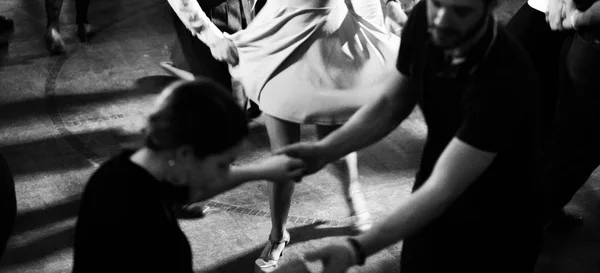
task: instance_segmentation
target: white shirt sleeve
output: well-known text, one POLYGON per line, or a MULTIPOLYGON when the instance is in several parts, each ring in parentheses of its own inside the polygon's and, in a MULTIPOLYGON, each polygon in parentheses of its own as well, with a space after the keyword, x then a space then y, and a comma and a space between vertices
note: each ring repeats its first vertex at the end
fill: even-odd
POLYGON ((218 41, 224 38, 223 33, 216 27, 202 10, 197 1, 193 0, 167 0, 170 5, 181 21, 190 32, 205 44, 210 47, 218 41))
POLYGON ((528 2, 527 3, 533 8, 541 12, 546 13, 548 10, 548 0, 528 0, 528 2))

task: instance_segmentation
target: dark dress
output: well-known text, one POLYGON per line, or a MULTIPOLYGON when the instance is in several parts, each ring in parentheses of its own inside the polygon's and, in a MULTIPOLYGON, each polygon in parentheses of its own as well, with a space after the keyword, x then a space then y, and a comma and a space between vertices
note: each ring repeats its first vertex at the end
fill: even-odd
POLYGON ((85 188, 83 195, 75 232, 73 272, 159 272, 192 273, 192 255, 189 242, 172 215, 172 211, 164 195, 163 185, 144 169, 129 160, 134 151, 127 151, 103 164, 92 176, 85 188))
POLYGON ((538 255, 540 231, 536 217, 540 205, 536 175, 538 151, 536 143, 539 118, 537 114, 537 74, 524 49, 497 24, 490 24, 483 37, 462 64, 453 67, 445 60, 443 50, 432 44, 427 30, 426 1, 421 1, 414 9, 403 31, 402 40, 397 66, 400 72, 410 77, 411 85, 418 93, 418 104, 422 111, 428 128, 428 134, 418 174, 414 186, 415 192, 428 179, 439 157, 452 139, 456 138, 480 150, 496 153, 494 161, 441 215, 414 235, 405 239, 401 259, 401 272, 406 273, 421 272, 532 272, 538 255))

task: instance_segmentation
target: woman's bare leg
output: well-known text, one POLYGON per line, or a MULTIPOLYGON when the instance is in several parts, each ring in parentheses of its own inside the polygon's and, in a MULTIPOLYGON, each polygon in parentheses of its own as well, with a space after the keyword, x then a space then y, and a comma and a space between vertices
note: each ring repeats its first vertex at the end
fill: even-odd
MULTIPOLYGON (((294 181, 277 181, 279 182, 269 184, 270 194, 270 209, 272 225, 271 238, 275 240, 281 239, 285 230, 285 226, 288 215, 291 202, 291 198, 294 190, 294 181)), ((269 115, 265 114, 265 121, 270 141, 271 147, 273 151, 288 145, 298 142, 300 138, 300 125, 295 123, 285 121, 269 115)))
MULTIPOLYGON (((270 234, 269 241, 260 256, 255 262, 256 263, 255 272, 270 272, 277 267, 278 260, 289 240, 289 236, 285 228, 294 189, 294 181, 275 181, 269 184, 269 190, 270 210, 272 226, 270 234)), ((295 123, 285 121, 266 114, 264 116, 272 150, 276 150, 282 147, 298 142, 300 138, 300 125, 295 123)))

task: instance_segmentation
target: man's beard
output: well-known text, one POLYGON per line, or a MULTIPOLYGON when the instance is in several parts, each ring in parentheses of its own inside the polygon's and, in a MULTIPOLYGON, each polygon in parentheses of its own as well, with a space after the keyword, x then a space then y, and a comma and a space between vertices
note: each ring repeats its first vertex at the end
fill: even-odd
MULTIPOLYGON (((488 19, 488 15, 484 14, 477 23, 474 24, 472 28, 467 31, 462 35, 457 31, 453 29, 440 29, 430 25, 428 30, 431 36, 435 30, 438 33, 448 33, 448 35, 454 35, 457 37, 456 41, 450 44, 446 45, 441 45, 436 43, 436 45, 444 49, 452 49, 461 47, 464 44, 472 39, 482 28, 486 26, 486 20, 488 19)), ((436 41, 434 39, 434 44, 436 41)))

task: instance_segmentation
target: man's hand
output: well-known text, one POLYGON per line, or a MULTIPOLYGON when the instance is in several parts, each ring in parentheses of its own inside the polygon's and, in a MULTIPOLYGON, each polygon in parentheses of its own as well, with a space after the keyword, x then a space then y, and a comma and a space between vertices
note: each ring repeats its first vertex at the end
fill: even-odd
POLYGON ((356 264, 355 256, 354 251, 351 245, 346 241, 341 241, 326 246, 315 251, 309 252, 305 254, 305 259, 308 261, 321 261, 323 264, 323 273, 345 273, 348 269, 356 264))
POLYGON ((546 14, 546 20, 552 30, 563 30, 563 24, 564 12, 565 0, 549 0, 548 3, 548 10, 546 14))
POLYGON ((577 28, 577 22, 582 14, 576 7, 573 1, 574 0, 565 0, 566 2, 563 10, 564 14, 564 17, 562 22, 562 26, 563 30, 573 30, 577 28))
POLYGON ((284 154, 291 157, 300 159, 304 161, 305 165, 304 172, 303 174, 306 175, 314 173, 321 169, 332 160, 327 158, 326 154, 323 148, 317 144, 313 142, 313 143, 304 142, 302 143, 298 143, 288 146, 276 151, 275 154, 284 154))
POLYGON ((385 24, 389 31, 400 37, 402 28, 406 23, 408 17, 401 7, 400 3, 393 1, 388 1, 385 8, 386 12, 385 13, 385 24))
POLYGON ((276 182, 283 181, 287 182, 292 180, 299 182, 303 175, 305 164, 302 160, 295 158, 291 158, 285 155, 275 155, 263 160, 258 163, 263 172, 265 179, 276 182))
POLYGON ((214 44, 210 45, 210 49, 213 57, 219 61, 224 61, 228 63, 233 66, 237 65, 239 61, 239 57, 238 53, 237 48, 233 42, 227 37, 223 37, 225 38, 220 39, 214 44))

